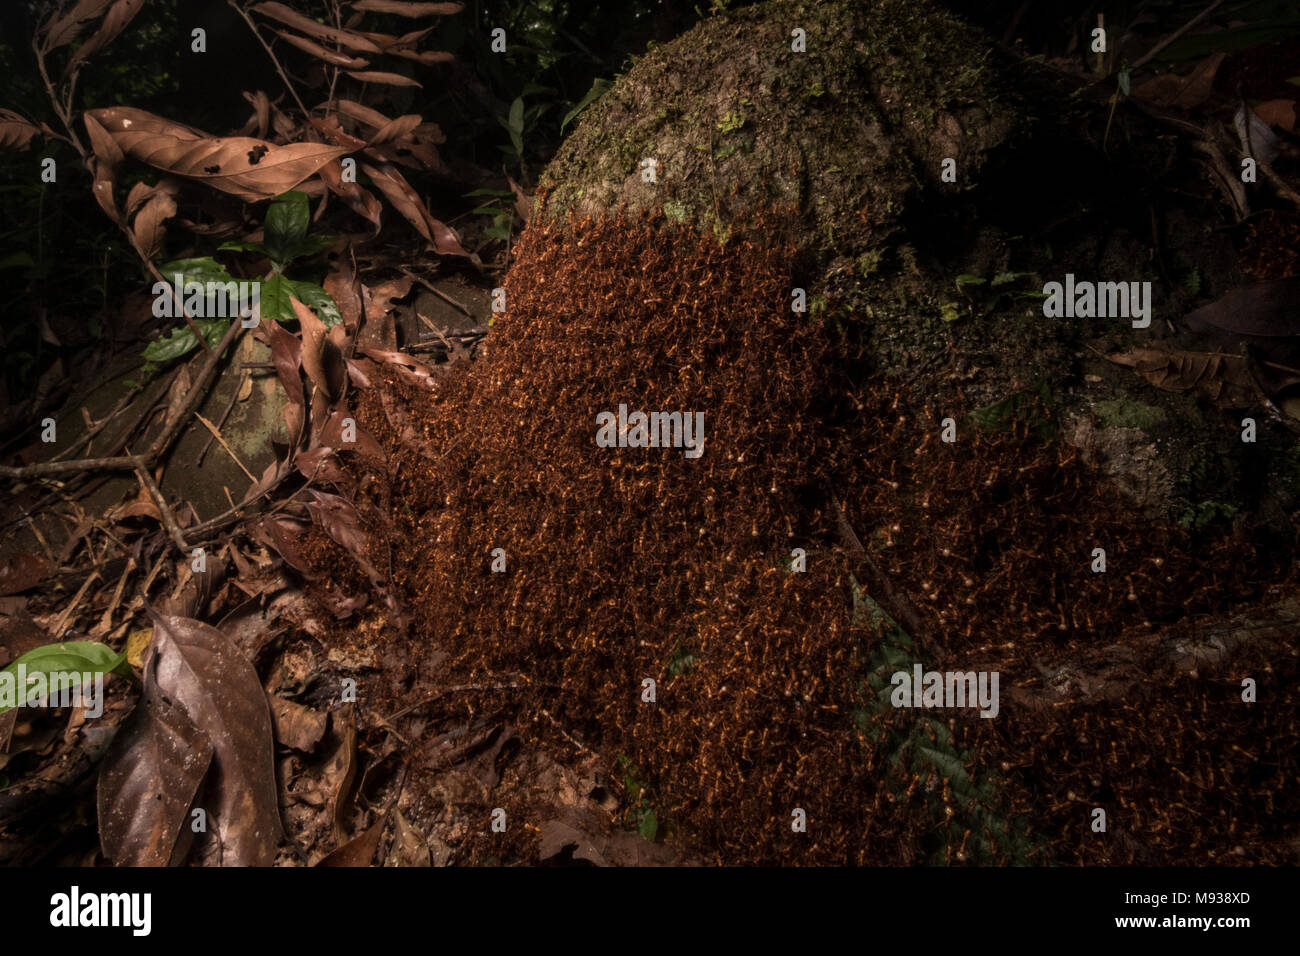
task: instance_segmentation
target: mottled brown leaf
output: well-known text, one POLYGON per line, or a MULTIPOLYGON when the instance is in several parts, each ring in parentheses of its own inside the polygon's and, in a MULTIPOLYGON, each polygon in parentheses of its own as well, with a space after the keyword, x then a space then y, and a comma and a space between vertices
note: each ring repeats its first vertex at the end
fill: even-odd
POLYGON ((272 696, 269 700, 275 739, 283 746, 306 753, 313 753, 323 736, 328 722, 328 714, 283 698, 272 696))
POLYGON ((249 137, 209 137, 191 128, 127 106, 86 111, 88 130, 92 120, 99 123, 111 136, 122 152, 142 162, 175 175, 196 180, 249 201, 271 198, 295 187, 318 172, 321 167, 347 153, 346 149, 319 143, 297 143, 280 146, 249 137))
POLYGON ((168 866, 182 862, 195 835, 190 826, 190 812, 199 789, 213 761, 215 751, 211 739, 194 722, 183 707, 169 699, 157 682, 158 656, 152 643, 146 655, 141 700, 109 747, 99 772, 97 802, 101 846, 105 855, 118 866, 168 866))
POLYGON ((212 834, 219 840, 221 865, 269 866, 283 835, 279 814, 269 707, 256 671, 225 635, 213 627, 189 618, 152 614, 155 635, 151 647, 159 691, 186 712, 197 728, 211 740, 214 751, 216 805, 208 808, 212 834))

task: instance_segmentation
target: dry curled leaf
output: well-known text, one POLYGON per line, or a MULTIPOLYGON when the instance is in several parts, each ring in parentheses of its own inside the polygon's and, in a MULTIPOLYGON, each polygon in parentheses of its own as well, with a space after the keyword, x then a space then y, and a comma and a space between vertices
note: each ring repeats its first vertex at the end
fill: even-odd
POLYGON ((293 10, 280 2, 263 2, 249 7, 252 11, 290 26, 318 39, 331 41, 357 52, 378 54, 382 52, 381 48, 365 37, 350 31, 340 30, 320 24, 306 16, 293 10))
MULTIPOLYGON (((121 152, 139 161, 174 175, 196 180, 249 201, 271 198, 294 188, 316 174, 322 167, 347 153, 348 149, 317 143, 297 143, 281 146, 248 137, 211 137, 189 127, 138 109, 115 107, 86 111, 86 127, 95 136, 92 122, 99 124, 121 152)), ((101 142, 95 141, 96 155, 101 156, 101 142)))
POLYGON ((37 38, 43 52, 48 52, 73 42, 85 27, 99 18, 115 0, 80 0, 71 10, 61 16, 53 15, 37 29, 37 38))
POLYGON ((0 151, 22 151, 28 149, 33 138, 40 133, 39 127, 25 119, 19 114, 11 110, 5 109, 0 109, 0 151))
POLYGON ((435 247, 439 254, 468 256, 454 231, 431 215, 415 191, 401 174, 391 164, 382 163, 377 165, 362 164, 361 168, 418 232, 435 247))
POLYGON ((1106 356, 1111 362, 1128 367, 1152 384, 1164 390, 1181 392, 1194 391, 1211 399, 1223 407, 1234 408, 1246 407, 1254 403, 1256 391, 1244 356, 1226 354, 1144 348, 1106 356))
POLYGON ((396 73, 381 71, 350 71, 346 73, 351 77, 361 82, 402 87, 411 87, 422 88, 422 84, 412 78, 396 73))
POLYGON ((69 60, 64 71, 65 77, 72 73, 83 62, 115 39, 129 24, 144 6, 145 0, 116 0, 108 10, 100 27, 76 52, 69 60))
POLYGON ((354 57, 326 48, 312 40, 278 29, 273 31, 292 45, 305 52, 329 64, 356 70, 362 70, 370 65, 370 61, 359 57, 354 57))

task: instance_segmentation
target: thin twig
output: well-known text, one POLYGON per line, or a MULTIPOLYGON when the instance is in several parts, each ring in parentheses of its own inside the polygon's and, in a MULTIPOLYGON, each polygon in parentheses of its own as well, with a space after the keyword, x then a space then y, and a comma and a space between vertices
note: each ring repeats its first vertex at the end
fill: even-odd
POLYGON ((887 576, 874 562, 849 523, 842 506, 837 498, 831 497, 830 502, 836 521, 839 534, 845 547, 866 568, 869 578, 869 593, 880 596, 876 599, 906 631, 913 640, 930 650, 926 626, 920 612, 907 596, 895 588, 887 576))
POLYGON ((245 10, 234 0, 228 0, 229 5, 241 16, 271 59, 286 88, 297 104, 305 118, 311 115, 298 95, 296 90, 274 53, 258 31, 255 24, 245 10))
MULTIPOLYGON (((235 405, 238 401, 245 382, 248 378, 248 373, 245 371, 232 395, 231 399, 216 422, 216 427, 218 431, 224 426, 235 405)), ((215 432, 204 445, 195 462, 195 466, 199 467, 216 437, 215 432)), ((241 366, 245 370, 248 366, 241 366)))
POLYGON ((149 492, 160 512, 164 525, 173 541, 184 554, 188 555, 190 550, 183 533, 179 527, 161 491, 148 468, 141 466, 136 471, 139 478, 149 492))
POLYGON ((249 470, 230 447, 216 426, 196 412, 194 417, 207 428, 213 437, 221 446, 235 463, 242 470, 252 483, 256 484, 257 479, 249 470))
POLYGON ((415 274, 405 267, 400 267, 400 271, 407 276, 420 284, 468 317, 474 317, 469 308, 439 289, 427 280, 415 274))

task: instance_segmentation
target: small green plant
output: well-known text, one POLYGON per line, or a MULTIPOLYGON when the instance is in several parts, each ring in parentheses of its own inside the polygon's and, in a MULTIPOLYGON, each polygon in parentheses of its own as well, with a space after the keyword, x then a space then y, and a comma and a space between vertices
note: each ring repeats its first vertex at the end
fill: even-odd
MULTIPOLYGON (((990 279, 970 274, 961 274, 954 278, 956 287, 966 298, 973 312, 977 310, 979 314, 987 314, 996 310, 1003 304, 1026 300, 1041 300, 1047 297, 1040 289, 1015 289, 1012 284, 1035 275, 1035 273, 1006 271, 997 274, 990 279)), ((941 313, 945 321, 954 321, 957 317, 956 304, 946 303, 941 313)))
POLYGON ((484 234, 503 242, 509 241, 513 231, 513 212, 511 206, 514 196, 513 191, 482 188, 464 194, 464 198, 483 198, 491 199, 471 211, 470 215, 484 215, 492 217, 492 224, 484 229, 484 234))
POLYGON ((647 785, 628 756, 619 753, 616 760, 623 774, 622 782, 631 802, 630 814, 637 830, 644 839, 654 842, 659 832, 659 823, 657 814, 647 799, 647 785))
POLYGON ((555 90, 530 83, 525 86, 522 93, 512 101, 506 114, 497 116, 497 122, 507 131, 510 141, 509 145, 499 144, 497 148, 513 161, 521 176, 525 169, 525 141, 537 126, 542 117, 556 102, 551 99, 525 107, 524 96, 539 94, 554 94, 555 90))
MULTIPOLYGON (((251 252, 265 256, 271 263, 271 274, 260 282, 259 303, 261 317, 283 323, 297 322, 289 297, 295 297, 314 310, 327 327, 343 321, 337 306, 322 286, 308 281, 290 279, 282 273, 295 260, 318 254, 334 242, 334 236, 309 236, 310 213, 307 194, 291 190, 272 200, 264 219, 264 242, 228 241, 219 246, 217 251, 251 252)), ((189 300, 183 291, 192 283, 198 283, 208 290, 236 282, 224 266, 209 256, 170 261, 158 269, 185 302, 189 300)), ((146 346, 143 355, 147 363, 146 370, 181 357, 198 346, 198 340, 187 323, 177 327, 146 346)), ((209 347, 215 347, 226 333, 230 318, 196 318, 195 322, 209 347)), ((207 313, 221 311, 209 294, 205 302, 207 313)))
POLYGON ((604 94, 612 85, 611 81, 597 77, 593 81, 589 90, 562 119, 560 126, 560 132, 562 136, 567 125, 604 94))

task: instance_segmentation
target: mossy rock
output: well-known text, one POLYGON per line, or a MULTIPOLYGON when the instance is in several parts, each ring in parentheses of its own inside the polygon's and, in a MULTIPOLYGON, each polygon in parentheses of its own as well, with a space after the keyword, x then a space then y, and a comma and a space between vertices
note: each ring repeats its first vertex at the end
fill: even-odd
POLYGON ((846 248, 869 250, 888 236, 913 194, 940 180, 942 159, 953 158, 969 184, 989 149, 1006 139, 1018 113, 1004 104, 986 44, 967 25, 922 3, 814 3, 779 0, 711 18, 675 41, 647 52, 583 117, 541 178, 544 216, 598 215, 615 208, 646 209, 662 206, 670 219, 694 221, 724 239, 734 224, 766 209, 790 210, 793 242, 822 266, 846 248), (806 52, 794 52, 795 30, 805 31, 806 52), (643 162, 655 161, 655 182, 645 181, 643 162))
POLYGON ((839 330, 846 354, 867 356, 855 365, 898 382, 913 408, 965 421, 972 412, 1045 388, 1056 436, 1078 447, 1084 459, 1117 483, 1146 515, 1180 521, 1191 508, 1201 514, 1253 514, 1271 522, 1294 508, 1300 495, 1294 435, 1258 408, 1259 442, 1245 447, 1231 424, 1241 419, 1189 394, 1163 392, 1100 355, 1149 345, 1185 313, 1240 281, 1226 240, 1204 227, 1215 215, 1193 163, 1135 113, 1112 114, 1103 95, 1090 98, 1045 68, 999 54, 989 39, 923 0, 801 2, 778 0, 710 17, 684 35, 647 53, 588 110, 539 180, 539 221, 662 209, 667 220, 690 223, 723 242, 762 211, 779 212, 813 319, 839 330), (1044 318, 1040 290, 1070 271, 1087 280, 1152 282, 1153 321, 1142 330, 1121 319, 1044 318), (1166 279, 1191 267, 1201 279, 1194 292, 1166 279), (806 31, 806 53, 792 52, 795 29, 806 31), (943 181, 943 160, 955 159, 956 182, 943 181), (1151 237, 1157 209, 1165 224, 1158 247, 1151 237), (641 163, 655 159, 655 182, 646 182, 641 163), (1210 461, 1213 478, 1197 482, 1210 461))

